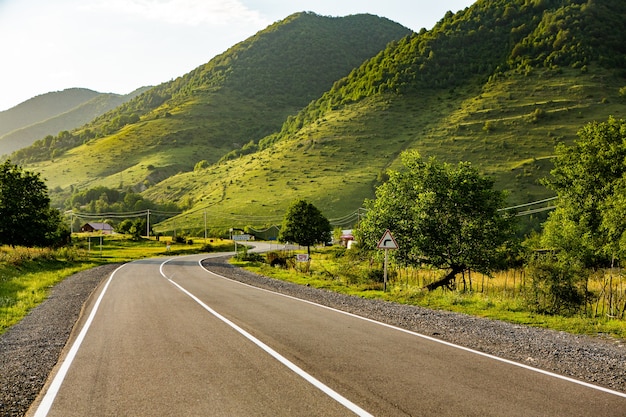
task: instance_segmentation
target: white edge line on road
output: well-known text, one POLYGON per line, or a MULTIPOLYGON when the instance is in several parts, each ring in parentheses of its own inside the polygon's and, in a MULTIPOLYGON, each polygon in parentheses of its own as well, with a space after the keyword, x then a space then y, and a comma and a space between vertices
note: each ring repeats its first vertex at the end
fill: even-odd
POLYGON ((173 259, 169 259, 161 264, 160 271, 162 276, 214 316, 229 326, 259 347, 295 373, 357 415, 365 417, 374 417, 369 413, 318 380, 257 338, 211 308, 183 287, 171 279, 167 277, 163 270, 163 266, 173 259))
POLYGON ((93 307, 90 314, 60 367, 41 402, 38 406, 36 411, 33 417, 43 417, 47 416, 56 397, 66 375, 87 333, 110 283, 117 271, 121 269, 124 265, 122 265, 112 272, 93 307))
POLYGON ((626 393, 613 390, 548 371, 486 353, 432 337, 399 327, 365 317, 313 302, 255 286, 231 279, 207 270, 202 265, 203 258, 197 262, 201 268, 208 273, 232 282, 262 291, 269 292, 281 296, 330 310, 359 319, 406 333, 434 342, 465 351, 494 360, 518 367, 583 386, 596 390, 621 397, 626 398, 626 393))

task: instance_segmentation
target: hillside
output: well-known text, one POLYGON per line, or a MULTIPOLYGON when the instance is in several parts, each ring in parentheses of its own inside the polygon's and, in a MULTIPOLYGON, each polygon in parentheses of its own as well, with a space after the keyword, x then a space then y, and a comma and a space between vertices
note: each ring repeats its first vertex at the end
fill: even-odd
POLYGON ((138 95, 150 87, 143 87, 125 95, 106 93, 99 93, 84 89, 68 89, 58 92, 45 94, 29 100, 11 109, 0 113, 0 155, 9 154, 19 149, 30 146, 36 141, 50 135, 56 135, 60 132, 72 130, 117 107, 138 95))
POLYGON ((626 117, 626 102, 618 91, 626 85, 626 29, 626 4, 621 1, 523 1, 482 0, 455 15, 449 13, 434 28, 390 44, 386 49, 335 83, 331 89, 296 115, 289 117, 279 131, 261 140, 257 152, 189 173, 177 175, 147 190, 143 196, 157 200, 195 202, 194 208, 184 215, 161 224, 158 229, 164 231, 184 225, 201 225, 205 211, 211 224, 221 227, 249 225, 261 226, 279 222, 287 205, 294 198, 308 198, 339 224, 341 217, 355 211, 365 198, 372 198, 375 186, 385 177, 385 170, 396 165, 399 153, 406 149, 417 149, 425 156, 433 156, 452 162, 467 160, 496 178, 498 187, 510 190, 510 204, 524 203, 550 196, 538 180, 549 173, 554 146, 558 142, 571 143, 582 126, 589 121, 606 119, 610 115, 626 117))
POLYGON ((187 74, 153 88, 112 111, 101 116, 79 129, 35 144, 14 154, 11 158, 39 171, 48 179, 56 201, 69 197, 70 190, 102 185, 113 188, 130 186, 137 190, 143 190, 178 172, 191 171, 198 162, 215 163, 228 153, 249 143, 255 143, 268 134, 278 130, 288 115, 294 114, 331 87, 333 83, 385 47, 388 42, 410 34, 409 30, 394 22, 372 15, 358 15, 339 18, 324 17, 309 13, 298 13, 276 23, 187 74))
POLYGON ((9 109, 0 112, 0 137, 14 130, 23 128, 28 126, 59 115, 96 97, 101 93, 87 89, 75 88, 60 91, 47 93, 32 98, 9 109))

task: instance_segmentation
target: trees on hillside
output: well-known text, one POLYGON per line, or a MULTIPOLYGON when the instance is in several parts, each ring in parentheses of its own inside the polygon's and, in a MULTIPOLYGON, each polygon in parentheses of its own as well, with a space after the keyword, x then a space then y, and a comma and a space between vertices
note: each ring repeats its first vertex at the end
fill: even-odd
POLYGON ((327 218, 312 204, 304 200, 300 199, 293 202, 287 210, 283 220, 278 239, 284 242, 293 242, 303 246, 307 246, 307 251, 310 256, 310 246, 322 242, 326 242, 330 241, 332 228, 327 218))
POLYGON ((504 204, 504 193, 493 189, 493 181, 481 175, 468 163, 460 163, 455 166, 439 162, 433 158, 426 161, 416 152, 408 152, 402 155, 404 170, 390 173, 390 179, 376 190, 376 199, 365 202, 368 211, 360 226, 358 239, 368 247, 374 248, 386 229, 391 231, 399 245, 399 249, 391 252, 397 261, 406 265, 425 264, 450 271, 444 278, 426 286, 430 290, 449 285, 459 273, 469 270, 488 273, 496 269, 498 257, 503 246, 513 235, 513 220, 498 210, 504 204))
POLYGON ((61 243, 70 233, 63 227, 59 211, 50 207, 50 200, 48 196, 48 189, 38 174, 23 170, 20 166, 15 165, 8 161, 0 166, 0 244, 30 246, 47 246, 61 243))
POLYGON ((578 134, 579 138, 572 146, 558 145, 556 151, 555 168, 551 171, 552 177, 546 181, 546 185, 558 194, 558 207, 550 215, 544 229, 543 242, 546 247, 557 249, 587 266, 596 266, 600 263, 609 261, 614 258, 623 259, 626 255, 626 183, 626 121, 611 117, 605 122, 593 122, 583 127, 578 134))

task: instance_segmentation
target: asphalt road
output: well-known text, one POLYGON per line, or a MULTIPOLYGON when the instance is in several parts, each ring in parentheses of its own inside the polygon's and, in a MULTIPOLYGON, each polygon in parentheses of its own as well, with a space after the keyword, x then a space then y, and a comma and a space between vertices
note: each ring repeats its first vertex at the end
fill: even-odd
POLYGON ((41 397, 29 414, 39 416, 343 416, 351 415, 402 416, 626 416, 626 396, 571 381, 409 332, 222 278, 206 271, 198 263, 206 254, 169 259, 150 259, 133 262, 118 269, 92 298, 61 364, 55 370, 41 397))

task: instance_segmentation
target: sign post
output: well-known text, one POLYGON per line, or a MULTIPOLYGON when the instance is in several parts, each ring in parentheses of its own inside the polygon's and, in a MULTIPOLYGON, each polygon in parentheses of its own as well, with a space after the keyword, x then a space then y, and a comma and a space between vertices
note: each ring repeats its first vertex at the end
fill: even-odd
POLYGON ((387 229, 379 241, 377 245, 377 249, 385 249, 384 268, 384 272, 383 291, 386 292, 387 280, 388 251, 388 250, 393 249, 398 249, 399 247, 389 229, 387 229))

